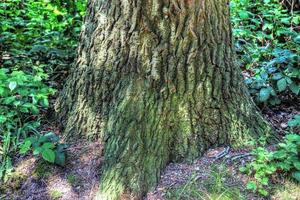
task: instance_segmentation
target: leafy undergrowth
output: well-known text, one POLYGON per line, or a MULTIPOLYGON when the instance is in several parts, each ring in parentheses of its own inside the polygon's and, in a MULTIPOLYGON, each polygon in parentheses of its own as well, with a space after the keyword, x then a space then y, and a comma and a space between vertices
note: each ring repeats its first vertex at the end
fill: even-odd
MULTIPOLYGON (((255 101, 262 106, 267 104, 272 105, 280 104, 282 100, 282 95, 287 94, 296 96, 300 94, 300 69, 299 65, 300 59, 300 37, 299 33, 300 17, 299 10, 297 11, 294 7, 288 10, 282 1, 274 0, 265 0, 261 1, 251 0, 231 0, 231 13, 232 17, 233 33, 236 39, 236 48, 241 68, 243 69, 246 82, 255 101)), ((294 5, 299 4, 294 1, 294 5)))
POLYGON ((64 161, 64 151, 65 147, 59 141, 57 137, 53 133, 44 131, 42 127, 46 125, 46 120, 44 116, 48 108, 53 106, 53 99, 56 94, 54 88, 59 88, 58 77, 62 80, 74 59, 83 16, 85 9, 86 1, 82 0, 75 3, 69 2, 64 3, 62 2, 46 0, 45 1, 25 0, 5 0, 0 2, 0 117, 0 181, 7 181, 9 174, 13 172, 14 159, 16 159, 18 154, 30 152, 52 163, 63 165, 64 161), (52 135, 51 139, 48 135, 52 135))

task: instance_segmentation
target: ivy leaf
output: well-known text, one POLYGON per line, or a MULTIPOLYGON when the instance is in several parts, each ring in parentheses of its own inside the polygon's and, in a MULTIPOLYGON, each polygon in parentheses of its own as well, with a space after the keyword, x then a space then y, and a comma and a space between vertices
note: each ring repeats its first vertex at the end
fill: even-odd
POLYGON ((284 91, 287 87, 287 82, 285 78, 283 78, 278 81, 277 82, 277 87, 279 92, 280 92, 284 91))
POLYGON ((11 91, 12 91, 17 87, 17 83, 14 81, 13 81, 9 83, 9 86, 8 86, 11 91))
POLYGON ((49 102, 47 98, 43 98, 41 102, 42 106, 47 108, 48 106, 49 108, 49 102))
POLYGON ((43 149, 42 154, 43 159, 51 163, 54 163, 55 159, 55 152, 53 150, 49 149, 43 149))
POLYGON ((247 170, 247 168, 245 167, 241 167, 239 168, 240 172, 246 172, 247 170))
POLYGON ((283 78, 283 77, 282 73, 275 73, 274 75, 273 73, 272 79, 274 80, 278 80, 282 78, 283 78))
POLYGON ((52 132, 48 132, 48 133, 44 135, 40 138, 40 142, 53 142, 51 143, 57 142, 59 141, 59 137, 52 132))
POLYGON ((262 177, 261 184, 264 185, 268 185, 269 179, 268 177, 264 177, 263 179, 262 177))
POLYGON ((4 96, 5 90, 6 89, 0 86, 0 96, 4 96))

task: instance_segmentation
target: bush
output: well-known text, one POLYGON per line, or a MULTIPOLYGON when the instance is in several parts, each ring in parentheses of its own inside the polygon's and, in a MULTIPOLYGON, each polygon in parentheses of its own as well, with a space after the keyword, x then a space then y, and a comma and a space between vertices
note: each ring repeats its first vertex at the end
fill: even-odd
POLYGON ((50 87, 57 86, 49 78, 55 79, 56 75, 68 70, 75 57, 75 51, 85 10, 86 0, 75 1, 37 0, 5 0, 0 2, 0 102, 0 179, 5 178, 12 170, 12 157, 20 150, 23 154, 32 149, 33 154, 40 155, 46 160, 50 162, 62 165, 64 164, 64 151, 65 145, 59 144, 57 136, 52 135, 55 141, 43 140, 51 134, 41 135, 39 131, 40 120, 43 116, 41 111, 49 107, 49 96, 54 94, 55 90, 50 87))
MULTIPOLYGON (((252 151, 252 155, 254 156, 254 160, 245 166, 240 168, 241 171, 253 176, 254 181, 250 181, 246 187, 251 190, 258 191, 262 195, 267 196, 269 193, 267 189, 271 175, 282 174, 288 175, 295 179, 296 181, 300 182, 300 135, 291 133, 285 136, 283 142, 279 143, 276 147, 276 151, 270 151, 264 147, 265 143, 264 139, 260 140, 260 142, 253 142, 251 143, 258 146, 252 151)), ((298 122, 299 116, 295 116, 295 118, 289 121, 289 124, 295 125, 298 122)))
POLYGON ((49 105, 48 96, 54 94, 55 90, 45 85, 42 80, 48 76, 42 72, 42 68, 34 72, 34 75, 27 74, 22 71, 14 70, 14 72, 4 68, 0 70, 0 134, 0 159, 1 163, 0 170, 0 178, 4 177, 4 172, 12 169, 10 153, 16 151, 22 139, 26 138, 31 133, 37 132, 36 130, 39 126, 39 113, 43 108, 47 108, 49 105))
POLYGON ((297 26, 299 29, 300 19, 299 11, 290 12, 276 0, 266 0, 262 1, 250 0, 233 0, 231 3, 231 12, 232 16, 233 32, 236 39, 236 47, 242 69, 246 78, 246 83, 249 87, 250 91, 257 103, 269 103, 275 105, 281 102, 278 96, 280 93, 287 92, 297 95, 300 93, 300 70, 299 66, 300 58, 300 37, 298 33, 297 26))

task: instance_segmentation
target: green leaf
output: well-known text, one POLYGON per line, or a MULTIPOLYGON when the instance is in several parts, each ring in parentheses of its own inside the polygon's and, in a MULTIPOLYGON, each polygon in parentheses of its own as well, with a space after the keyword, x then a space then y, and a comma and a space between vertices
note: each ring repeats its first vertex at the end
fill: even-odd
POLYGON ((277 87, 279 92, 280 92, 284 91, 287 87, 287 82, 285 78, 283 78, 278 81, 277 82, 277 87))
POLYGON ((293 162, 294 167, 298 170, 300 170, 300 161, 296 160, 298 161, 293 162))
POLYGON ((293 117, 294 118, 288 121, 288 125, 291 127, 298 126, 300 126, 300 115, 296 115, 293 117))
POLYGON ((246 11, 240 11, 238 14, 242 20, 248 19, 249 17, 249 13, 246 11))
POLYGON ((42 148, 48 149, 52 149, 56 146, 52 143, 44 143, 42 146, 42 148))
POLYGON ((275 157, 273 158, 280 159, 286 158, 287 154, 285 153, 288 153, 284 150, 279 150, 275 152, 274 152, 273 156, 275 157))
POLYGON ((0 86, 0 96, 4 96, 5 90, 6 89, 0 86))
POLYGON ((298 95, 300 91, 300 86, 293 82, 291 85, 289 85, 290 90, 295 94, 298 95))
POLYGON ((42 154, 43 159, 51 163, 54 163, 55 159, 55 152, 53 150, 49 149, 43 149, 42 154))
POLYGON ((66 144, 57 144, 56 149, 58 152, 64 152, 68 147, 68 145, 66 144))
POLYGON ((55 151, 55 162, 54 163, 61 166, 65 166, 65 153, 61 151, 55 151))
POLYGON ((255 182, 251 181, 249 183, 248 181, 246 188, 249 190, 256 190, 257 188, 257 184, 255 182))
POLYGON ((48 106, 49 108, 49 102, 47 98, 43 98, 41 102, 42 106, 47 108, 48 106))
POLYGON ((265 177, 264 178, 263 177, 261 181, 260 181, 262 185, 268 185, 269 179, 270 178, 265 177))
POLYGON ((272 79, 274 80, 278 80, 282 78, 283 78, 283 77, 282 73, 275 73, 274 75, 273 73, 272 79))
POLYGON ((30 150, 31 144, 32 144, 30 140, 26 140, 21 146, 20 151, 21 154, 25 154, 30 150))
POLYGON ((240 166, 239 171, 245 173, 247 170, 247 168, 245 167, 241 167, 240 166))
POLYGON ((14 81, 13 81, 9 83, 9 86, 8 86, 11 91, 12 91, 17 87, 17 83, 14 81))
POLYGON ((261 188, 259 189, 258 190, 258 191, 261 195, 266 196, 269 194, 267 190, 261 188))
POLYGON ((36 147, 33 152, 33 155, 37 155, 41 153, 43 149, 40 147, 36 147))
POLYGON ((51 143, 57 142, 59 141, 59 137, 52 132, 48 132, 48 133, 44 135, 40 138, 40 142, 53 142, 51 143))
POLYGON ((39 110, 36 106, 32 105, 31 108, 31 110, 32 114, 36 115, 39 114, 39 110))
POLYGON ((292 177, 298 181, 299 183, 300 181, 300 171, 297 171, 292 173, 292 177))
POLYGON ((3 115, 0 115, 0 124, 5 122, 7 119, 7 117, 3 115))
POLYGON ((268 87, 269 88, 261 88, 260 92, 259 93, 259 100, 262 102, 264 102, 268 100, 270 96, 272 90, 268 87))
POLYGON ((300 135, 294 134, 289 134, 285 136, 286 139, 290 141, 300 141, 300 135))

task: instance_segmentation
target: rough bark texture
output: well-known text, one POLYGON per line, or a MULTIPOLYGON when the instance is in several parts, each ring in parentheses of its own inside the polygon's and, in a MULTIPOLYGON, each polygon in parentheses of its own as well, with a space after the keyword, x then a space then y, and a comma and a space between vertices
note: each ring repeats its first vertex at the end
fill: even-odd
POLYGON ((237 146, 252 138, 268 133, 270 128, 258 112, 245 87, 240 70, 234 62, 234 54, 229 16, 228 0, 90 0, 82 36, 77 63, 74 67, 56 106, 60 120, 65 128, 65 134, 70 138, 84 137, 101 139, 105 147, 105 165, 103 169, 99 199, 117 199, 140 198, 158 182, 161 171, 169 161, 190 160, 202 154, 207 148, 224 144, 237 146))

